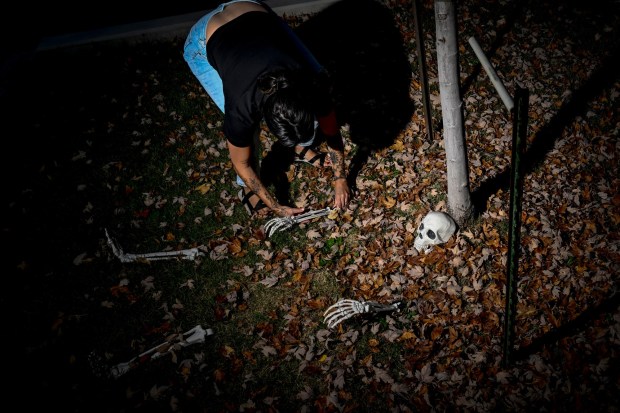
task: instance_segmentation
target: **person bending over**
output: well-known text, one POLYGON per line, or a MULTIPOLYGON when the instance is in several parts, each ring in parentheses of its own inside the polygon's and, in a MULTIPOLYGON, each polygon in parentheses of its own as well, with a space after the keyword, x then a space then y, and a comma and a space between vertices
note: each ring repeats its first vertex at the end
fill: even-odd
POLYGON ((184 45, 184 57, 192 72, 224 115, 223 131, 226 137, 231 161, 237 175, 236 181, 243 189, 242 202, 249 207, 250 213, 257 212, 263 216, 269 210, 282 217, 303 213, 304 209, 279 204, 276 198, 269 193, 260 179, 255 155, 259 148, 260 123, 263 119, 271 132, 282 145, 295 151, 296 160, 320 167, 331 166, 334 172, 333 182, 335 193, 333 207, 343 209, 349 204, 350 190, 346 179, 343 142, 326 79, 326 72, 282 18, 260 0, 233 0, 219 5, 204 16, 191 28, 184 45), (328 155, 316 152, 314 148, 323 138, 328 145, 328 155))

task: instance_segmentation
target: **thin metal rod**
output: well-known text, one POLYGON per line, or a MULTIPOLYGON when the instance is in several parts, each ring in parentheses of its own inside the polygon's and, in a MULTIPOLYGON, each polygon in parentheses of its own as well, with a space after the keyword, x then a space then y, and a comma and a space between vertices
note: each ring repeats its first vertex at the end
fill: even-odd
POLYGON ((518 264, 519 260, 523 182, 521 160, 526 144, 528 120, 528 110, 529 90, 517 87, 516 94, 516 105, 513 120, 513 136, 511 160, 510 207, 509 213, 510 221, 508 240, 508 250, 506 288, 506 296, 504 326, 504 340, 503 347, 504 351, 503 364, 506 368, 512 361, 514 346, 514 336, 517 300, 518 300, 517 289, 518 264))
POLYGON ((425 119, 428 142, 433 140, 432 122, 431 111, 426 68, 424 42, 422 32, 420 13, 419 0, 413 0, 413 9, 416 38, 416 45, 418 57, 418 63, 420 74, 420 82, 422 86, 423 107, 425 119))

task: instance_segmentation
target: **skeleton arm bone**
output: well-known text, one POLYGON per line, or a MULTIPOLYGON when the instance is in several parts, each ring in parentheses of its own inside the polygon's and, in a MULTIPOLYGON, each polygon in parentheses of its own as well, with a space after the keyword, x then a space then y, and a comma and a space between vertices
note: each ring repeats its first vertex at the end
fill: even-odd
POLYGON ((136 356, 127 362, 120 363, 114 366, 110 370, 110 375, 115 378, 118 378, 130 371, 130 370, 147 361, 156 359, 164 355, 169 353, 173 350, 175 345, 183 347, 198 343, 202 343, 205 341, 205 337, 213 334, 212 329, 203 329, 199 324, 197 326, 182 334, 175 337, 147 350, 136 356), (179 339, 181 340, 175 343, 173 339, 179 339))
POLYGON ((153 261, 180 258, 187 260, 194 260, 196 257, 204 255, 198 248, 194 248, 182 250, 148 253, 139 254, 125 253, 116 240, 111 238, 106 228, 105 233, 107 238, 107 242, 114 254, 121 262, 126 263, 139 261, 143 260, 148 261, 153 261))

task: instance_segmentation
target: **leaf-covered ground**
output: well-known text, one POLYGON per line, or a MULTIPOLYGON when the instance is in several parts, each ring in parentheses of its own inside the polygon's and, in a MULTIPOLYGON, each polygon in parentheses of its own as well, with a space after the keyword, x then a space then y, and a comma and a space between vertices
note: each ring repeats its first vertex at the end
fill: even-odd
MULTIPOLYGON (((7 273, 1 301, 9 322, 4 337, 16 390, 24 391, 24 410, 37 406, 79 412, 420 411, 619 411, 620 396, 620 316, 618 295, 620 263, 619 99, 620 8, 618 2, 475 1, 457 5, 462 91, 471 188, 478 214, 445 244, 424 255, 413 249, 417 226, 429 210, 447 210, 446 155, 442 144, 432 2, 422 4, 422 21, 435 136, 426 135, 411 1, 345 0, 325 14, 292 21, 332 72, 355 195, 349 209, 267 238, 259 220, 250 219, 240 204, 221 132, 221 117, 187 69, 181 54, 183 40, 91 46, 36 56, 19 64, 3 88, 2 109, 7 125, 3 181, 7 198, 3 220, 7 273), (515 349, 511 363, 504 365, 503 341, 508 245, 512 119, 466 41, 474 35, 510 91, 525 87, 529 93, 528 147, 525 156, 515 349), (109 369, 198 324, 215 332, 202 343, 180 348, 139 366, 116 380, 105 376, 109 369), (322 313, 340 298, 402 304, 401 310, 372 317, 356 316, 329 330, 322 313), (193 261, 119 263, 105 238, 108 229, 128 253, 198 248, 204 255, 193 261)), ((330 205, 330 174, 301 164, 269 171, 292 202, 314 209, 330 205)), ((265 130, 262 136, 266 161, 278 150, 265 130)), ((8 393, 5 403, 19 394, 8 393)))

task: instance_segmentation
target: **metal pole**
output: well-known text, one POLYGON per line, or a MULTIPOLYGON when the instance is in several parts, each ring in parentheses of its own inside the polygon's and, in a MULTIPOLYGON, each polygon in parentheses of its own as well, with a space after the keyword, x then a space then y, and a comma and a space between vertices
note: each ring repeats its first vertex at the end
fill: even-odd
POLYGON ((507 91, 503 83, 490 62, 479 45, 476 39, 472 36, 468 40, 471 46, 495 88, 500 96, 508 111, 510 113, 514 107, 514 103, 512 98, 507 91))
POLYGON ((507 367, 512 361, 514 345, 514 328, 516 312, 516 306, 518 298, 517 291, 517 280, 520 245, 520 235, 523 185, 522 177, 521 158, 524 152, 527 135, 529 90, 517 87, 515 95, 516 104, 513 116, 513 133, 511 162, 510 193, 510 209, 509 213, 510 221, 508 240, 508 250, 506 288, 506 296, 504 326, 504 340, 503 347, 504 351, 503 366, 507 367))
POLYGON ((423 107, 428 138, 429 142, 433 140, 431 111, 426 70, 424 44, 422 33, 420 13, 419 8, 419 0, 413 0, 413 9, 416 38, 416 45, 418 57, 418 62, 420 74, 420 81, 422 86, 423 98, 423 107))

